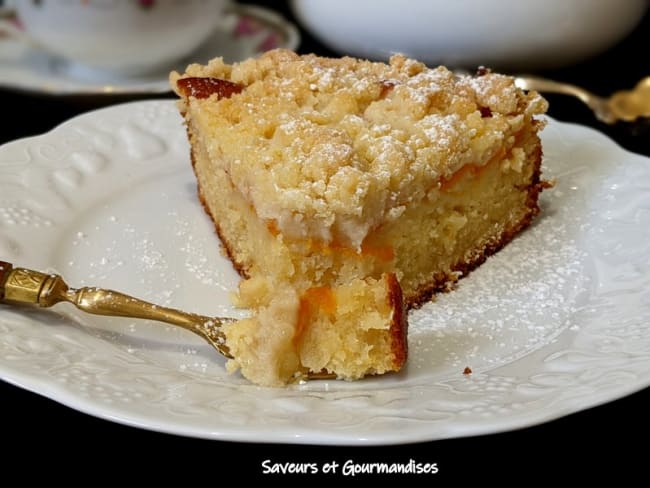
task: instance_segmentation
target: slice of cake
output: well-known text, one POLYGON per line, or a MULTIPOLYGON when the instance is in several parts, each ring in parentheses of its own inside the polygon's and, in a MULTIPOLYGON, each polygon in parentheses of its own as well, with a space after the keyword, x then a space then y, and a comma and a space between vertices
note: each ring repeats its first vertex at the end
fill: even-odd
MULTIPOLYGON (((397 55, 387 64, 347 58, 332 59, 277 50, 230 66, 217 57, 206 66, 190 65, 183 76, 173 72, 170 82, 180 98, 180 109, 186 121, 200 198, 216 227, 229 257, 243 277, 270 279, 278 293, 285 288, 299 298, 314 288, 336 297, 347 286, 376 287, 394 273, 408 307, 419 305, 484 261, 528 225, 539 210, 536 198, 545 184, 540 180, 541 144, 537 134, 543 123, 535 117, 546 110, 546 102, 536 93, 526 93, 516 88, 512 78, 482 70, 477 76, 458 76, 443 67, 431 69, 416 61, 397 55)), ((304 323, 295 318, 286 331, 277 319, 272 326, 260 316, 240 326, 243 333, 229 332, 236 363, 247 373, 241 359, 269 364, 269 355, 247 351, 255 341, 246 342, 244 337, 257 337, 252 328, 271 334, 272 327, 291 337, 294 354, 304 323)), ((357 378, 361 369, 344 369, 352 360, 349 355, 332 370, 332 363, 322 367, 343 377, 357 378)), ((269 302, 257 305, 258 312, 278 318, 277 307, 269 302)), ((370 310, 372 302, 359 298, 357 318, 370 310)), ((366 373, 399 369, 368 366, 366 373)), ((376 335, 366 337, 368 347, 375 347, 376 335)), ((389 325, 380 339, 388 345, 389 325)), ((335 312, 329 323, 341 324, 335 312)), ((314 332, 313 344, 319 343, 319 332, 314 332)), ((390 303, 387 291, 382 303, 390 303)))

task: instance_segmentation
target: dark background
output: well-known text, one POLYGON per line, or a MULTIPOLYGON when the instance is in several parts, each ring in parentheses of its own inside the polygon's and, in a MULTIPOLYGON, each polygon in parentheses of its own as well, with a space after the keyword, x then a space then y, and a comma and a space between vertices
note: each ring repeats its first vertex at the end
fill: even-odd
MULTIPOLYGON (((526 484, 545 478, 562 483, 567 472, 584 480, 601 478, 606 475, 634 479, 647 473, 648 460, 646 444, 649 432, 650 388, 625 398, 541 425, 502 434, 397 446, 369 447, 334 447, 228 443, 185 438, 135 429, 85 415, 34 394, 0 381, 0 450, 0 472, 18 474, 23 476, 44 475, 53 481, 77 479, 84 468, 93 474, 86 482, 108 481, 129 483, 137 476, 150 481, 180 479, 185 484, 204 482, 232 485, 248 478, 270 479, 261 475, 261 460, 271 459, 275 462, 322 462, 352 460, 360 462, 437 462, 440 474, 427 477, 429 483, 447 480, 455 482, 513 479, 526 484), (19 464, 21 460, 30 464, 27 470, 19 464), (231 482, 228 474, 237 476, 231 482)), ((570 68, 539 73, 544 76, 581 85, 599 94, 608 94, 618 89, 630 88, 641 78, 650 74, 646 46, 650 45, 649 20, 647 16, 634 33, 607 53, 570 68)), ((45 132, 74 115, 106 105, 148 97, 50 97, 19 93, 0 89, 2 120, 0 143, 45 132)), ((549 96, 551 117, 587 125, 606 133, 625 148, 650 156, 650 123, 646 120, 609 126, 599 123, 580 102, 566 97, 549 96)), ((303 40, 299 51, 333 54, 303 31, 303 40)), ((291 14, 282 1, 275 8, 291 19, 291 14)), ((293 476, 300 481, 310 481, 310 476, 293 476)), ((278 476, 274 479, 284 483, 287 478, 278 476)))

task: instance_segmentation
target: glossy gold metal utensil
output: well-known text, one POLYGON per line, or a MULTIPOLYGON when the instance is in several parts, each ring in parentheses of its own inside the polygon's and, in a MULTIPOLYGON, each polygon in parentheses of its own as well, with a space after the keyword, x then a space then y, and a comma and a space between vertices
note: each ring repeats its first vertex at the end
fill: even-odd
POLYGON ((631 122, 640 117, 650 117, 650 76, 641 79, 632 90, 618 91, 607 98, 599 96, 583 88, 571 84, 530 76, 520 76, 515 78, 515 82, 518 87, 525 90, 534 90, 544 93, 554 93, 575 96, 592 109, 597 118, 606 123, 611 124, 621 121, 631 122))
MULTIPOLYGON (((116 291, 94 287, 70 288, 61 276, 17 267, 8 262, 0 261, 0 302, 37 305, 46 308, 61 302, 69 302, 79 309, 90 314, 154 320, 181 327, 202 337, 221 354, 228 358, 232 358, 226 343, 226 339, 221 327, 226 324, 233 322, 237 319, 217 317, 209 317, 156 305, 116 291)), ((335 379, 336 375, 323 371, 319 372, 305 371, 300 379, 335 379)))
POLYGON ((182 327, 200 336, 210 343, 218 352, 227 357, 231 358, 221 326, 235 319, 208 317, 156 305, 112 290, 90 287, 74 289, 69 287, 60 275, 48 274, 23 268, 14 267, 11 263, 0 261, 0 301, 37 305, 41 307, 50 307, 61 302, 69 302, 81 310, 91 314, 155 320, 182 327))

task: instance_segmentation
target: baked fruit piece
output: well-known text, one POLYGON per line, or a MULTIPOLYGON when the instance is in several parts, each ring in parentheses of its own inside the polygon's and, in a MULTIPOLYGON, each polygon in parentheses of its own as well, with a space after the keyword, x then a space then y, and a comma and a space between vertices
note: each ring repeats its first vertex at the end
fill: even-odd
MULTIPOLYGON (((458 76, 443 67, 433 69, 403 56, 393 56, 388 64, 347 58, 333 59, 276 50, 231 66, 216 58, 206 65, 190 65, 184 74, 171 73, 171 85, 180 97, 179 108, 185 117, 200 198, 216 227, 230 260, 245 278, 271 279, 275 290, 287 288, 299 298, 310 289, 337 290, 354 282, 378 285, 393 273, 401 286, 406 307, 416 307, 484 261, 528 225, 539 210, 536 198, 545 185, 540 179, 541 145, 537 134, 543 123, 535 117, 545 111, 547 104, 536 92, 525 93, 516 88, 512 78, 482 70, 477 76, 458 76)), ((233 341, 244 341, 244 335, 230 334, 231 349, 240 351, 233 341)), ((259 304, 258 310, 268 310, 269 303, 259 304)))

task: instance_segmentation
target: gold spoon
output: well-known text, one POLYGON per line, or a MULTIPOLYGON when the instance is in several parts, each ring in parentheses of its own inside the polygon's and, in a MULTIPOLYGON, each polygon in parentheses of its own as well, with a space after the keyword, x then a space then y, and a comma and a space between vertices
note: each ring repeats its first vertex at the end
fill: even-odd
MULTIPOLYGON (((11 263, 0 261, 0 302, 31 304, 46 308, 61 302, 68 302, 85 312, 96 315, 115 316, 154 320, 182 327, 202 337, 221 354, 228 358, 232 358, 226 343, 226 339, 221 327, 236 320, 231 318, 209 317, 156 305, 116 291, 92 287, 86 287, 75 289, 69 287, 60 275, 44 273, 23 268, 14 267, 11 263)), ((318 372, 307 371, 304 376, 308 379, 335 379, 336 375, 324 371, 318 372)))
POLYGON ((620 120, 630 122, 640 117, 650 117, 650 76, 641 79, 633 89, 628 91, 618 91, 606 98, 596 95, 580 87, 571 84, 530 76, 520 76, 515 78, 515 84, 520 88, 526 90, 535 90, 541 92, 562 94, 575 96, 592 109, 598 119, 610 125, 620 120))

